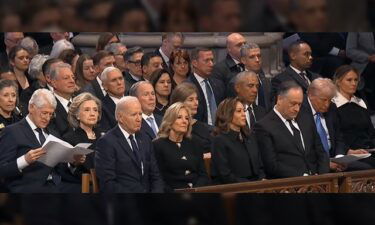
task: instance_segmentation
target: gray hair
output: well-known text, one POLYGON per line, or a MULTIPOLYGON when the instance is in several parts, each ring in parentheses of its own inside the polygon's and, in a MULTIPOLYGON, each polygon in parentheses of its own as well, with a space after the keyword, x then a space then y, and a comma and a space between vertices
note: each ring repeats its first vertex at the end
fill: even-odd
POLYGON ((20 41, 20 45, 26 49, 27 49, 29 53, 33 56, 35 56, 39 51, 39 47, 36 41, 31 37, 26 37, 24 38, 20 41))
POLYGON ((125 108, 124 106, 128 103, 131 102, 136 102, 140 103, 139 102, 138 98, 137 98, 133 96, 124 96, 124 98, 123 96, 117 104, 116 103, 115 116, 116 120, 118 120, 118 113, 123 112, 125 108))
POLYGON ((111 66, 110 67, 106 67, 100 75, 100 78, 103 83, 105 83, 107 81, 108 77, 108 75, 110 72, 117 71, 121 74, 122 74, 120 70, 118 68, 111 66))
POLYGON ((54 108, 56 108, 57 103, 55 98, 51 91, 50 91, 46 89, 38 89, 35 91, 34 92, 29 101, 29 106, 32 105, 36 106, 37 108, 41 108, 47 104, 49 104, 54 108))
POLYGON ((73 50, 75 49, 72 43, 64 39, 57 41, 53 46, 52 50, 50 54, 50 58, 58 58, 61 52, 67 49, 71 49, 73 50))
POLYGON ((64 68, 68 68, 71 69, 71 65, 70 65, 66 63, 59 63, 55 65, 56 66, 51 67, 50 78, 52 80, 56 80, 59 74, 60 69, 64 68))
POLYGON ((132 56, 137 53, 144 53, 143 48, 139 46, 135 46, 135 47, 130 48, 126 51, 124 55, 124 59, 126 62, 131 60, 132 56))
POLYGON ((336 91, 337 91, 336 87, 332 80, 328 78, 316 78, 318 79, 314 79, 309 86, 307 91, 309 95, 312 95, 317 96, 322 94, 323 93, 329 93, 329 96, 333 97, 336 95, 336 91))
POLYGON ((80 111, 79 109, 80 107, 84 102, 92 100, 97 104, 98 108, 98 122, 100 121, 102 112, 102 108, 101 101, 96 97, 90 93, 86 92, 84 92, 73 98, 73 99, 71 104, 69 108, 68 117, 68 121, 70 125, 74 128, 75 128, 79 127, 80 123, 78 119, 78 115, 80 111))
POLYGON ((255 43, 248 43, 243 45, 242 45, 240 49, 240 57, 244 57, 248 55, 249 50, 254 49, 260 49, 260 47, 255 43))
POLYGON ((48 55, 44 55, 38 54, 34 56, 30 62, 28 72, 31 78, 33 79, 37 79, 37 78, 43 71, 42 72, 42 67, 45 62, 48 58, 48 55))
POLYGON ((131 86, 130 90, 129 91, 129 95, 131 96, 138 97, 138 89, 141 85, 146 84, 150 84, 152 87, 152 84, 148 81, 139 81, 137 82, 131 86))
POLYGON ((105 50, 111 52, 115 55, 117 55, 121 54, 120 49, 122 47, 127 47, 124 44, 120 43, 109 43, 111 44, 107 44, 104 49, 105 50))
POLYGON ((234 85, 238 85, 238 84, 243 82, 246 77, 251 76, 255 76, 258 80, 258 76, 255 72, 251 71, 244 71, 239 73, 233 78, 234 80, 234 85))

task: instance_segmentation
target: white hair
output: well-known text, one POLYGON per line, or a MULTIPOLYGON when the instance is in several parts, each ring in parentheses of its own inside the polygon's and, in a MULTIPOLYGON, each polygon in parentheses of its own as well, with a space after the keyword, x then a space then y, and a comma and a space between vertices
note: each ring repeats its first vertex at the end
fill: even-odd
POLYGON ((132 102, 136 102, 140 103, 139 102, 138 98, 137 98, 133 96, 125 96, 120 99, 120 101, 116 104, 115 115, 117 121, 118 119, 118 113, 122 112, 126 109, 125 108, 124 106, 128 103, 132 102))
POLYGON ((30 63, 29 67, 28 72, 31 78, 36 79, 37 79, 38 75, 42 72, 42 67, 45 62, 48 58, 48 55, 44 55, 38 54, 34 56, 30 62, 30 63))
POLYGON ((20 41, 20 45, 26 49, 27 49, 30 54, 33 55, 34 55, 38 54, 39 50, 39 47, 37 43, 33 38, 30 37, 26 37, 24 38, 20 41))
POLYGON ((29 107, 30 105, 34 105, 38 108, 41 108, 47 104, 49 104, 54 108, 56 108, 57 103, 55 98, 51 91, 50 91, 46 89, 37 89, 33 94, 31 97, 31 99, 29 101, 29 107))
POLYGON ((111 66, 110 67, 106 67, 103 71, 100 76, 101 81, 104 83, 106 82, 108 78, 108 74, 113 71, 117 71, 116 70, 121 74, 122 74, 120 70, 118 68, 111 66))
POLYGON ((127 47, 124 44, 120 43, 109 43, 111 44, 107 44, 104 49, 105 50, 111 52, 115 55, 117 55, 121 54, 120 49, 122 47, 127 47))
POLYGON ((52 80, 56 80, 59 74, 59 70, 63 68, 67 68, 71 69, 71 65, 70 65, 66 63, 59 63, 57 64, 53 67, 51 67, 50 75, 50 79, 52 80))
POLYGON ((53 46, 51 53, 49 58, 58 58, 62 51, 69 49, 75 50, 73 49, 75 49, 72 43, 64 39, 57 41, 53 46))

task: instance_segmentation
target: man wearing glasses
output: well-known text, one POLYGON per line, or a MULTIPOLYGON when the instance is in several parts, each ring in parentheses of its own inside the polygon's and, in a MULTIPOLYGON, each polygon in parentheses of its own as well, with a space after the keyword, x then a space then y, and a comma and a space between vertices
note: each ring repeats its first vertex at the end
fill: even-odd
POLYGON ((135 83, 139 81, 144 80, 142 71, 141 62, 142 57, 144 54, 144 52, 142 48, 138 46, 131 48, 128 49, 124 55, 124 59, 126 64, 127 72, 123 73, 125 80, 126 90, 130 90, 131 86, 135 83))

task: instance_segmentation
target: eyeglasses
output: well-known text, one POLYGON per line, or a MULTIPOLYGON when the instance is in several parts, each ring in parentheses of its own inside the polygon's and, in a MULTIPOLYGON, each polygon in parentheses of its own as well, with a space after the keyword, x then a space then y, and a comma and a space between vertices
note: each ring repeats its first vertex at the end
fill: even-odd
POLYGON ((130 60, 127 62, 135 64, 136 66, 140 66, 141 65, 141 61, 132 61, 130 60))

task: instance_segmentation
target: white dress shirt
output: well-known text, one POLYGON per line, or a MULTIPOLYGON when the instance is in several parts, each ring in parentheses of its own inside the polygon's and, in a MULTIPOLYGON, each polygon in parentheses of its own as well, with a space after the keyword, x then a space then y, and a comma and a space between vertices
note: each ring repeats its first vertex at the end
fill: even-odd
POLYGON ((352 96, 350 100, 349 100, 343 96, 340 92, 337 92, 336 96, 332 99, 332 102, 336 104, 337 108, 338 108, 346 104, 351 102, 356 104, 361 107, 365 109, 367 109, 367 107, 365 103, 362 99, 355 96, 352 96))
POLYGON ((60 102, 63 106, 66 112, 70 111, 69 110, 69 109, 68 105, 70 101, 71 103, 71 99, 69 100, 68 100, 60 96, 55 92, 54 95, 60 102))
MULTIPOLYGON (((134 151, 132 147, 131 140, 130 141, 129 136, 132 135, 127 132, 127 131, 122 128, 120 124, 119 123, 119 127, 124 136, 132 151, 134 151)), ((137 143, 136 139, 135 134, 132 134, 133 135, 135 143, 137 144, 137 143)))

